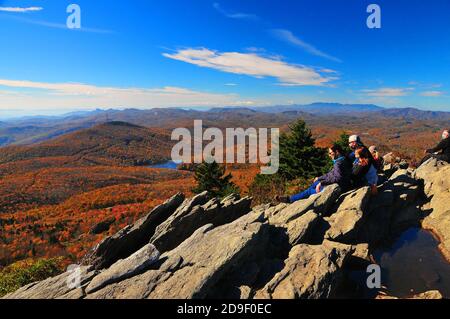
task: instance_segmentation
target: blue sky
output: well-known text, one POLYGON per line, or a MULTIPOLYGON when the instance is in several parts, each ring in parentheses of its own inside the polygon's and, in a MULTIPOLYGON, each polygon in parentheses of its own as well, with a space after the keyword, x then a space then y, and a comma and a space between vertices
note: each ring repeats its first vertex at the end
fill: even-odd
POLYGON ((2 42, 0 53, 0 116, 31 114, 55 114, 75 110, 133 107, 141 108, 183 106, 252 106, 318 102, 369 103, 392 107, 416 107, 432 110, 450 110, 450 1, 390 0, 317 0, 313 1, 223 0, 159 1, 141 0, 119 1, 93 0, 50 1, 0 0, 0 38, 2 42), (67 5, 77 3, 81 9, 81 30, 72 30, 66 27, 67 5), (381 9, 381 29, 369 29, 366 24, 367 5, 377 3, 381 9))

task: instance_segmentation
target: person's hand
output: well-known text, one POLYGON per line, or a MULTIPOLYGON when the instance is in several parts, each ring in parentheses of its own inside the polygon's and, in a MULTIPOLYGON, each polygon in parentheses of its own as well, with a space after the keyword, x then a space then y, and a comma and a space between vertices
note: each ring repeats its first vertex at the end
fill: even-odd
POLYGON ((376 195, 378 194, 378 190, 377 185, 371 185, 371 193, 372 195, 376 195))
POLYGON ((319 178, 317 176, 314 180, 314 182, 317 182, 319 178))
POLYGON ((319 183, 316 187, 316 193, 320 193, 321 189, 321 183, 319 183))

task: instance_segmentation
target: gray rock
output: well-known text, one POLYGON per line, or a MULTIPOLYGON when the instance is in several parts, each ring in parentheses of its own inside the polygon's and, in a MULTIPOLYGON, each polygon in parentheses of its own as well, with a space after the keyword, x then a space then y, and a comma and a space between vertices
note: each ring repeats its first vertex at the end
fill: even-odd
POLYGON ((247 286, 241 286, 240 288, 239 286, 240 294, 240 299, 250 299, 252 291, 251 287, 247 286))
POLYGON ((370 191, 369 187, 363 187, 346 195, 335 214, 325 219, 330 225, 330 227, 325 234, 325 238, 335 241, 347 243, 350 243, 356 239, 358 234, 359 228, 362 224, 364 212, 365 209, 370 197, 370 191))
POLYGON ((80 266, 79 272, 69 271, 54 277, 38 282, 29 284, 21 288, 14 292, 3 297, 5 299, 55 299, 60 297, 71 298, 78 297, 80 294, 80 288, 88 283, 97 273, 92 266, 80 266), (75 275, 79 275, 79 279, 80 287, 74 285, 75 275))
POLYGON ((340 187, 336 184, 328 186, 320 193, 312 196, 306 199, 297 201, 289 205, 275 213, 269 216, 269 223, 275 225, 279 225, 286 224, 295 219, 298 218, 310 210, 314 210, 315 214, 322 214, 329 210, 339 196, 341 192, 340 187))
POLYGON ((178 193, 161 205, 156 207, 148 214, 131 225, 127 226, 112 236, 108 237, 103 240, 84 256, 81 262, 84 265, 93 265, 96 269, 100 269, 108 267, 118 260, 129 256, 149 242, 157 226, 170 217, 183 201, 185 195, 178 193))
POLYGON ((394 156, 392 152, 390 152, 383 156, 383 159, 385 163, 389 164, 394 162, 394 156))
POLYGON ((450 261, 450 209, 449 205, 450 191, 450 164, 434 159, 430 159, 419 167, 414 173, 413 176, 424 181, 424 191, 430 200, 428 207, 432 212, 426 217, 425 217, 422 223, 423 227, 430 230, 437 235, 440 240, 440 244, 439 247, 447 260, 450 261))
MULTIPOLYGON (((443 297, 441 293, 437 290, 431 290, 418 294, 414 295, 404 299, 443 299, 443 297)), ((380 295, 376 296, 376 299, 399 299, 398 297, 387 295, 380 295)))
POLYGON ((119 260, 106 270, 103 271, 95 277, 92 280, 85 289, 86 293, 91 293, 102 288, 107 285, 113 283, 118 282, 124 279, 132 277, 144 271, 158 260, 160 254, 156 248, 151 244, 148 244, 127 258, 119 260))
POLYGON ((322 245, 312 245, 302 244, 294 246, 289 254, 289 258, 285 262, 285 267, 278 273, 274 277, 265 287, 256 293, 255 298, 290 299, 306 298, 311 299, 326 298, 331 297, 340 280, 340 272, 345 260, 352 252, 351 246, 332 242, 325 240, 322 245))
POLYGON ((207 197, 207 193, 202 193, 190 200, 187 200, 172 216, 163 223, 157 227, 155 233, 150 240, 157 248, 161 252, 165 252, 175 248, 192 234, 199 228, 207 224, 211 224, 218 226, 228 223, 250 212, 251 198, 247 197, 240 199, 238 195, 231 195, 220 201, 214 198, 206 202, 207 197))
POLYGON ((354 253, 353 251, 352 256, 366 261, 371 262, 371 260, 369 250, 369 244, 365 243, 361 243, 363 244, 358 244, 352 247, 354 249, 354 253))
POLYGON ((306 243, 310 237, 313 230, 319 220, 319 216, 312 210, 310 210, 299 218, 295 219, 287 224, 287 233, 289 238, 289 242, 291 246, 302 243, 306 243))
POLYGON ((239 267, 251 255, 263 247, 263 242, 269 240, 268 226, 263 224, 264 220, 262 213, 250 213, 231 223, 214 228, 212 224, 206 225, 197 230, 186 240, 174 249, 160 256, 161 266, 115 284, 109 285, 87 296, 87 298, 153 298, 157 299, 164 298, 203 298, 214 291, 214 285, 234 267, 239 267))
POLYGON ((443 299, 443 297, 439 290, 431 290, 423 293, 417 294, 407 299, 443 299))

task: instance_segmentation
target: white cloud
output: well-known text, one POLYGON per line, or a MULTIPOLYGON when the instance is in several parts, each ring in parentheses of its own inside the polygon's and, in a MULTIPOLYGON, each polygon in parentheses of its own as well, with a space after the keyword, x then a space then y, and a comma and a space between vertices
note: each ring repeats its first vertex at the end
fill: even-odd
POLYGON ((222 52, 213 51, 206 48, 197 49, 190 48, 179 50, 174 54, 164 53, 163 56, 199 66, 236 74, 244 74, 258 78, 269 77, 276 77, 282 85, 291 86, 321 86, 332 80, 336 80, 336 77, 327 77, 323 76, 317 71, 312 68, 300 65, 289 64, 281 60, 269 57, 263 57, 254 53, 222 52))
POLYGON ((381 88, 377 89, 371 89, 363 90, 361 91, 365 93, 369 96, 376 97, 394 97, 407 96, 410 91, 415 90, 412 88, 381 88))
POLYGON ((103 29, 84 27, 79 28, 69 29, 66 24, 61 23, 57 23, 51 22, 32 19, 26 18, 28 17, 13 15, 6 15, 1 17, 29 24, 59 29, 64 29, 69 31, 78 32, 100 33, 104 34, 115 33, 114 31, 103 29))
POLYGON ((342 62, 341 60, 335 57, 321 51, 312 45, 303 41, 292 33, 291 31, 283 29, 271 29, 270 33, 279 39, 302 49, 307 52, 313 55, 317 56, 336 62, 342 62))
POLYGON ((226 17, 228 18, 237 19, 260 20, 259 19, 259 17, 253 14, 242 13, 238 12, 229 12, 225 10, 221 7, 219 3, 215 2, 217 3, 213 3, 213 7, 220 13, 226 17))
POLYGON ((443 95, 445 93, 441 91, 426 91, 419 94, 422 96, 429 97, 438 97, 443 95))
MULTIPOLYGON (((0 79, 0 109, 12 111, 16 109, 23 109, 35 111, 37 109, 53 110, 70 109, 90 109, 99 107, 109 108, 134 107, 138 108, 161 107, 174 107, 205 106, 210 107, 227 105, 236 106, 249 104, 249 100, 242 101, 242 97, 236 94, 221 94, 197 91, 178 87, 146 88, 130 88, 104 87, 79 83, 53 83, 0 79), (10 88, 6 92, 2 87, 10 88)), ((260 101, 252 101, 257 104, 260 101)))
POLYGON ((44 9, 41 7, 0 7, 0 11, 7 12, 23 13, 26 12, 40 11, 44 9))
POLYGON ((332 73, 337 74, 338 72, 334 70, 326 68, 322 69, 321 68, 320 72, 327 73, 332 73))

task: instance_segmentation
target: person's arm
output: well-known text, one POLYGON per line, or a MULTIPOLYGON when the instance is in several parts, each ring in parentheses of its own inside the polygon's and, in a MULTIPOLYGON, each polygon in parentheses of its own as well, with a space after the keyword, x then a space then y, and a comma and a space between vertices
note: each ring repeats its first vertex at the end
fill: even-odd
POLYGON ((425 150, 427 151, 426 152, 431 154, 439 151, 443 150, 444 146, 445 148, 446 143, 448 143, 447 139, 443 140, 435 147, 430 149, 425 150))
POLYGON ((322 176, 318 179, 320 182, 322 186, 329 185, 336 183, 338 183, 342 178, 342 174, 340 165, 343 165, 340 163, 335 163, 332 170, 328 173, 322 176))
POLYGON ((372 164, 369 170, 366 175, 366 179, 368 183, 370 186, 375 185, 377 185, 378 181, 378 177, 376 169, 372 164))

